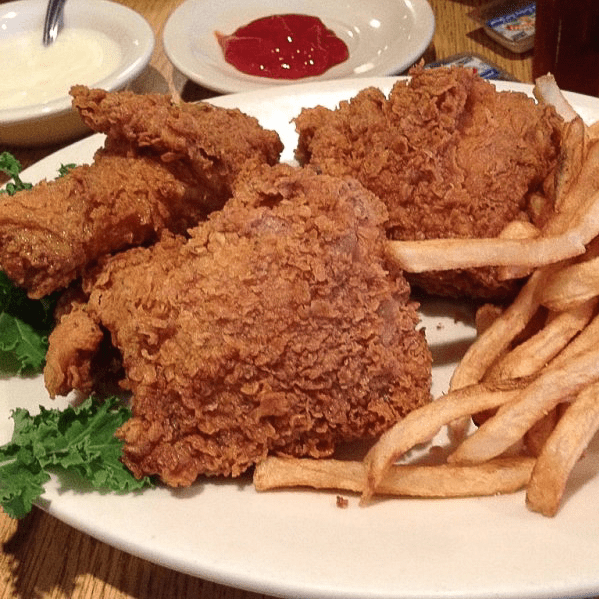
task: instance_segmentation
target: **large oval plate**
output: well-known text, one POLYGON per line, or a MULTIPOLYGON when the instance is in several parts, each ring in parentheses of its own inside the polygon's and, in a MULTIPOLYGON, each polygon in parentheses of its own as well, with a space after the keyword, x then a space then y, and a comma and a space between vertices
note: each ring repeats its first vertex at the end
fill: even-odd
MULTIPOLYGON (((552 520, 526 510, 523 494, 481 498, 434 500, 390 499, 360 508, 357 497, 350 497, 348 509, 337 509, 334 493, 302 491, 255 493, 249 479, 200 481, 187 490, 152 489, 137 495, 122 496, 90 492, 53 479, 39 505, 59 519, 121 549, 167 567, 225 584, 277 596, 322 599, 410 599, 553 598, 599 594, 599 510, 599 445, 595 442, 574 471, 560 513, 552 520)), ((393 78, 305 84, 217 98, 213 103, 238 108, 257 117, 265 127, 278 129, 286 146, 284 160, 292 160, 296 137, 290 120, 304 107, 320 104, 332 107, 368 84, 389 91, 393 78)), ((444 391, 457 360, 474 337, 466 306, 433 302, 422 305, 422 318, 435 358, 433 393, 444 391)), ((65 400, 50 401, 40 378, 0 380, 0 442, 8 441, 12 428, 10 408, 65 405, 65 400)), ((54 176, 61 163, 88 161, 104 138, 100 134, 74 144, 31 167, 22 175, 25 181, 54 176)), ((599 99, 569 95, 587 122, 599 118, 599 99)), ((498 82, 498 87, 531 92, 530 86, 498 82)))

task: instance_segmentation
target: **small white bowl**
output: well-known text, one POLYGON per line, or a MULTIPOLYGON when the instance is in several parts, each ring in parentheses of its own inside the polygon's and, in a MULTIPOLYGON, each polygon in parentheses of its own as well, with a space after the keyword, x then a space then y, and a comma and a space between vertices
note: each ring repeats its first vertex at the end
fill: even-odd
MULTIPOLYGON (((107 36, 118 45, 121 51, 121 59, 116 69, 92 85, 109 91, 123 89, 141 73, 149 63, 155 44, 155 35, 147 21, 136 12, 120 4, 106 0, 69 0, 65 5, 64 28, 79 28, 98 32, 107 36)), ((82 135, 88 131, 71 104, 72 98, 68 95, 43 103, 0 110, 0 148, 7 145, 22 146, 37 146, 63 142, 82 135)), ((41 42, 46 5, 43 0, 20 0, 0 4, 0 40, 38 30, 41 42)), ((18 77, 19 73, 12 72, 5 67, 3 77, 18 77)))

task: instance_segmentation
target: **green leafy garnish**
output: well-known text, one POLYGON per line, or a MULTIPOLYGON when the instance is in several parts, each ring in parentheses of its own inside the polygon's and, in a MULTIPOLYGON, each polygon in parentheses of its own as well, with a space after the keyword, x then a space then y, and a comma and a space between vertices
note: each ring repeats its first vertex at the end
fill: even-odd
MULTIPOLYGON (((23 182, 20 177, 22 169, 22 164, 9 152, 5 151, 0 154, 0 171, 11 178, 13 181, 6 184, 5 188, 0 190, 0 194, 5 193, 9 195, 13 195, 19 191, 30 189, 34 186, 31 183, 23 182)), ((63 177, 76 166, 75 162, 66 164, 61 164, 58 170, 58 177, 63 177)))
POLYGON ((67 164, 61 164, 58 171, 59 175, 57 176, 62 177, 69 173, 73 168, 77 167, 75 163, 69 163, 67 164))
POLYGON ((14 518, 21 518, 28 514, 33 504, 44 493, 44 484, 50 480, 50 473, 74 475, 81 478, 94 489, 118 492, 128 492, 154 486, 150 478, 136 479, 121 462, 122 442, 115 437, 115 432, 131 415, 130 409, 116 396, 102 401, 92 397, 76 407, 69 407, 64 410, 40 408, 40 413, 33 417, 26 409, 18 408, 13 411, 14 429, 11 441, 0 448, 0 503, 5 513, 14 518))
POLYGON ((54 325, 54 309, 59 294, 54 294, 38 300, 33 300, 29 298, 24 290, 14 285, 4 273, 0 271, 0 371, 21 374, 39 372, 43 367, 48 346, 48 336, 54 325))
POLYGON ((20 163, 11 153, 5 151, 0 154, 0 171, 4 173, 13 179, 13 181, 6 184, 5 189, 0 191, 0 193, 6 193, 9 195, 13 195, 18 191, 32 188, 32 183, 24 183, 20 178, 20 174, 22 167, 20 163))
MULTIPOLYGON (((122 463, 122 442, 114 436, 116 431, 131 415, 131 411, 116 396, 101 402, 95 398, 89 398, 78 407, 69 407, 64 410, 40 408, 40 414, 33 416, 25 409, 19 408, 13 411, 14 429, 12 440, 0 448, 0 503, 5 513, 14 518, 24 517, 31 510, 33 503, 44 493, 44 486, 52 473, 77 477, 81 487, 120 492, 134 491, 153 485, 149 477, 138 481, 122 463)), ((5 273, 0 272, 0 372, 16 374, 32 374, 42 370, 48 346, 48 336, 54 325, 54 310, 60 291, 39 300, 31 300, 24 290, 14 285, 5 273)), ((1 152, 0 157, 0 171, 12 178, 0 192, 11 196, 20 191, 29 189, 33 186, 20 180, 21 164, 10 152, 1 152)), ((66 175, 75 165, 62 164, 58 176, 66 175)))

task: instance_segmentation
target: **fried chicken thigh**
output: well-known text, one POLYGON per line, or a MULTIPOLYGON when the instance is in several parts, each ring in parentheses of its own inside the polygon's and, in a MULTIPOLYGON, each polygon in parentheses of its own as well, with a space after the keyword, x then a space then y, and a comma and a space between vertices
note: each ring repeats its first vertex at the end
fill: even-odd
MULTIPOLYGON (((17 284, 26 288, 31 298, 39 298, 67 285, 100 256, 125 248, 155 241, 165 229, 179 234, 204 219, 212 211, 220 208, 231 196, 235 179, 247 164, 275 164, 283 147, 277 134, 263 129, 256 120, 237 111, 208 107, 174 106, 166 96, 152 96, 151 101, 128 92, 109 93, 77 88, 80 104, 87 97, 85 115, 89 117, 91 98, 101 96, 106 103, 120 103, 122 116, 131 110, 139 121, 138 138, 125 141, 116 128, 109 129, 105 147, 98 151, 92 164, 79 166, 57 180, 39 183, 34 188, 0 200, 0 268, 17 284), (153 138, 158 117, 150 111, 156 103, 161 105, 160 115, 175 113, 186 115, 181 126, 186 129, 177 136, 162 121, 164 138, 156 151, 150 148, 148 139, 153 138)), ((102 110, 94 105, 100 118, 102 110)))
MULTIPOLYGON (((395 239, 495 237, 512 220, 534 220, 537 216, 530 204, 531 194, 541 189, 546 177, 554 170, 560 146, 562 121, 551 107, 540 105, 523 93, 496 91, 493 85, 474 74, 472 70, 455 67, 434 69, 412 68, 410 80, 397 82, 387 98, 378 88, 366 89, 334 111, 319 107, 303 110, 295 121, 299 139, 296 155, 301 164, 312 164, 326 174, 354 177, 384 201, 389 211, 388 236, 395 239)), ((460 275, 439 273, 417 279, 430 291, 455 295, 493 296, 502 293, 503 283, 497 281, 493 269, 477 269, 460 275)))
POLYGON ((269 454, 318 457, 330 455, 339 442, 376 436, 411 410, 430 400, 431 356, 422 330, 416 330, 419 317, 401 273, 389 273, 384 262, 384 224, 387 214, 382 202, 353 179, 344 180, 281 164, 242 178, 227 206, 191 231, 189 239, 168 235, 152 247, 133 249, 103 260, 84 280, 87 303, 77 303, 51 334, 45 378, 50 394, 67 393, 72 386, 89 386, 89 366, 99 331, 106 330, 121 354, 125 375, 123 386, 132 392, 133 418, 117 433, 124 441, 125 464, 138 476, 155 473, 170 486, 189 485, 200 475, 238 475, 269 454))

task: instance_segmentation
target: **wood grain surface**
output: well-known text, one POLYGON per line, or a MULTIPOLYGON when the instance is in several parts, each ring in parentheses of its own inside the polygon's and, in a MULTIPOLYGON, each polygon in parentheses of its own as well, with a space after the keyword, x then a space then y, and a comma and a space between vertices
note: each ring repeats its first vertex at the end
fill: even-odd
MULTIPOLYGON (((70 527, 37 508, 22 521, 12 520, 0 512, 0 599, 96 599, 170 599, 174 597, 186 599, 269 599, 262 595, 226 587, 166 569, 122 552, 70 527)), ((477 24, 466 15, 481 2, 475 0, 430 0, 436 19, 436 30, 433 41, 423 57, 428 62, 462 52, 477 53, 489 59, 524 82, 531 82, 532 52, 519 55, 506 50, 489 38, 477 24)), ((121 4, 127 5, 145 16, 155 30, 157 43, 150 67, 139 84, 149 91, 167 92, 188 101, 209 98, 215 94, 189 81, 172 67, 164 53, 161 39, 163 26, 170 13, 183 0, 121 0, 121 4)), ((10 150, 27 166, 61 147, 53 146, 35 149, 2 147, 0 151, 10 150)))

